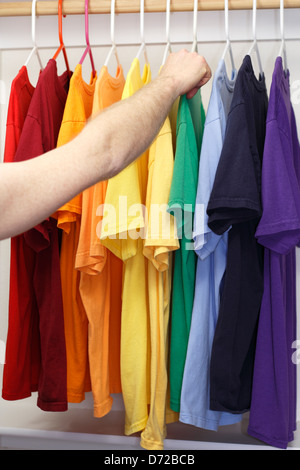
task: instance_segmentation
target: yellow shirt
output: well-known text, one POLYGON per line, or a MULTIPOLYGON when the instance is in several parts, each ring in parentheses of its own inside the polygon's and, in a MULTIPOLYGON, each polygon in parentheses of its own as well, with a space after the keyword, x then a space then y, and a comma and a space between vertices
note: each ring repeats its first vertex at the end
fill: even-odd
POLYGON ((149 154, 147 195, 146 199, 147 219, 147 229, 143 253, 148 259, 148 289, 150 324, 151 350, 151 396, 149 417, 146 427, 141 436, 141 446, 149 450, 163 450, 163 442, 166 436, 166 423, 177 420, 179 415, 171 412, 168 403, 168 342, 172 264, 171 252, 180 248, 173 216, 167 212, 167 207, 173 172, 174 157, 170 119, 168 117, 150 148, 149 154))
MULTIPOLYGON (((79 286, 80 274, 75 269, 75 259, 79 236, 82 202, 82 194, 79 194, 57 211, 55 215, 58 227, 63 230, 60 258, 61 275, 64 315, 67 359, 67 382, 68 402, 80 403, 85 397, 85 392, 91 390, 88 357, 88 326, 86 314, 79 293, 79 286)), ((92 112, 93 100, 96 78, 92 78, 90 84, 85 83, 82 77, 82 67, 79 63, 75 69, 70 82, 70 86, 57 144, 58 147, 64 145, 81 132, 92 112)))
MULTIPOLYGON (((89 326, 88 349, 91 381, 94 403, 94 417, 100 418, 110 411, 112 404, 111 393, 121 393, 120 360, 120 340, 122 277, 123 263, 103 246, 97 234, 97 225, 100 221, 97 215, 98 207, 104 204, 107 185, 107 181, 102 181, 83 192, 82 197, 82 207, 80 233, 76 256, 76 269, 80 270, 80 282, 79 286, 80 294, 88 319, 89 326)), ((112 77, 108 72, 107 67, 103 66, 100 72, 96 85, 93 104, 93 117, 103 110, 121 99, 125 81, 122 67, 118 67, 116 77, 112 77)))
MULTIPOLYGON (((148 416, 148 404, 150 400, 150 341, 147 281, 148 275, 148 262, 143 253, 143 241, 141 237, 145 224, 142 205, 146 203, 146 196, 148 173, 148 150, 143 155, 108 182, 104 208, 101 238, 103 244, 124 262, 121 333, 121 378, 123 397, 125 408, 125 434, 128 435, 143 430, 147 424, 148 416)), ((125 99, 132 95, 151 80, 151 72, 148 63, 144 67, 143 74, 141 78, 139 60, 135 58, 128 73, 122 98, 125 99)))

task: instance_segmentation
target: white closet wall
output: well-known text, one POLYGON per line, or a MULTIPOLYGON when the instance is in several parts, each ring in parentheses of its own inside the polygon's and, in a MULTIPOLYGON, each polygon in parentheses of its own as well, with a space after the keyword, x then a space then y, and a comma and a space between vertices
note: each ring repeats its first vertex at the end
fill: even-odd
MULTIPOLYGON (((7 402, 0 398, 0 447, 59 449, 94 449, 140 449, 138 436, 123 437, 123 406, 121 397, 117 396, 111 413, 100 420, 93 418, 93 407, 91 394, 86 399, 81 405, 71 405, 68 412, 60 414, 42 412, 36 406, 36 397, 16 402, 7 402)), ((6 117, 11 82, 27 59, 31 49, 31 17, 18 17, 14 18, 0 18, 0 162, 3 158, 6 117)), ((264 444, 247 436, 247 415, 241 425, 223 427, 217 433, 209 432, 179 423, 169 426, 165 449, 170 449, 251 448, 257 446, 264 448, 264 444)), ((214 72, 225 47, 224 12, 198 12, 198 30, 199 52, 204 55, 214 72)), ((279 10, 257 10, 257 37, 269 91, 275 61, 280 45, 279 10)), ((285 14, 285 36, 287 40, 287 55, 290 72, 292 98, 300 135, 300 9, 286 9, 285 14)), ((119 56, 126 74, 138 49, 140 38, 139 14, 116 15, 115 38, 119 48, 119 56)), ((163 56, 166 37, 164 13, 145 13, 145 37, 153 78, 157 75, 163 56)), ((232 39, 235 62, 238 69, 249 49, 252 36, 252 11, 229 11, 229 32, 232 39)), ((7 330, 8 308, 10 241, 2 241, 0 247, 0 375, 2 380, 4 350, 7 330)), ((63 19, 63 34, 70 66, 73 70, 81 57, 85 46, 84 16, 71 15, 63 19)), ((110 46, 110 15, 90 15, 90 39, 97 71, 103 65, 110 46)), ((36 39, 44 65, 52 57, 58 46, 58 26, 57 17, 44 16, 37 19, 36 39)), ((192 42, 193 12, 171 13, 170 34, 174 52, 183 47, 190 48, 192 42)), ((34 56, 28 67, 30 80, 34 86, 38 76, 38 62, 34 56)), ((298 301, 298 317, 300 326, 300 254, 298 254, 297 265, 298 301)), ((201 90, 206 110, 212 88, 210 83, 201 90)), ((88 56, 84 63, 84 79, 90 81, 90 64, 88 56)), ((297 433, 290 448, 300 448, 300 438, 297 433)), ((61 54, 58 60, 59 73, 64 71, 64 62, 61 54)), ((112 59, 109 71, 114 75, 115 63, 112 59)), ((255 71, 259 70, 254 57, 253 63, 255 71)), ((300 410, 298 406, 298 419, 300 422, 300 410)), ((297 335, 300 340, 300 327, 297 335)))

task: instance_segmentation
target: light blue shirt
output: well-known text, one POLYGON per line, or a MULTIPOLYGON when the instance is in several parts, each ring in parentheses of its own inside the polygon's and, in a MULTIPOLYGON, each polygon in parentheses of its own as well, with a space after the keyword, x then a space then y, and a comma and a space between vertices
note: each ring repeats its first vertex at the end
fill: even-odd
POLYGON ((225 412, 213 411, 209 409, 210 395, 209 376, 211 351, 219 309, 222 280, 226 268, 227 246, 227 232, 220 236, 212 232, 207 225, 208 219, 206 211, 214 181, 223 145, 227 118, 233 94, 236 77, 236 70, 232 75, 232 79, 228 79, 225 63, 221 59, 215 74, 206 119, 201 151, 193 235, 197 256, 197 267, 194 300, 190 333, 182 386, 179 421, 205 429, 216 431, 220 425, 227 425, 239 422, 242 416, 225 412))

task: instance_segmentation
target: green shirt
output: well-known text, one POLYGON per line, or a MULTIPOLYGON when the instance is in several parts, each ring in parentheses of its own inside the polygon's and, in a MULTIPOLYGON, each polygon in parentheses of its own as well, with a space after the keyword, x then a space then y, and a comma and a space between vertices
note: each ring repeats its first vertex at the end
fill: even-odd
POLYGON ((196 256, 193 245, 192 232, 197 189, 199 161, 205 118, 205 114, 202 102, 200 90, 190 101, 185 95, 180 98, 177 117, 176 138, 176 149, 173 176, 169 199, 169 212, 174 214, 177 223, 178 235, 180 239, 180 249, 175 252, 173 280, 171 323, 170 360, 170 404, 172 411, 180 412, 180 401, 182 382, 190 328, 193 305, 196 268, 196 256))

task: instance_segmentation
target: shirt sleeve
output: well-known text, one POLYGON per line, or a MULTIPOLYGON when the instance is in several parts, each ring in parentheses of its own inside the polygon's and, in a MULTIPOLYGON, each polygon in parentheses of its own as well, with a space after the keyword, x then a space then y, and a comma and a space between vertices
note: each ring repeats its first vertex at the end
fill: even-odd
POLYGON ((161 131, 150 148, 149 157, 150 165, 148 175, 147 198, 146 204, 147 212, 147 227, 143 253, 153 264, 156 269, 162 272, 169 268, 169 252, 179 249, 179 242, 177 235, 176 226, 173 215, 168 213, 168 200, 172 179, 174 161, 171 129, 169 119, 167 119, 163 126, 161 131))
POLYGON ((285 132, 278 127, 278 122, 274 119, 268 123, 267 128, 263 161, 262 184, 262 201, 263 213, 256 232, 257 239, 260 244, 280 254, 286 254, 300 242, 300 214, 299 210, 300 190, 294 166, 293 160, 292 147, 285 132))
POLYGON ((224 142, 218 167, 213 187, 207 209, 207 213, 209 217, 208 225, 212 231, 220 235, 226 231, 234 224, 255 219, 261 216, 260 185, 258 178, 260 177, 260 164, 258 152, 255 143, 250 137, 248 122, 246 114, 245 104, 241 102, 234 107, 229 113, 224 142))
POLYGON ((219 118, 206 123, 203 137, 200 160, 198 185, 195 211, 193 236, 195 244, 195 251, 201 260, 205 258, 214 251, 220 239, 220 236, 212 232, 208 225, 207 207, 214 182, 216 171, 220 157, 223 143, 221 126, 219 118))
POLYGON ((141 186, 140 188, 138 161, 135 161, 115 176, 109 180, 103 210, 103 217, 101 223, 101 229, 99 229, 101 243, 116 256, 124 261, 136 255, 138 247, 138 240, 141 236, 140 231, 145 228, 144 211, 144 207, 142 203, 141 186))
POLYGON ((168 212, 174 216, 177 230, 177 236, 181 239, 185 238, 189 240, 193 239, 193 223, 196 200, 198 177, 198 166, 199 158, 196 140, 192 125, 189 126, 186 122, 180 124, 177 134, 176 150, 173 175, 168 204, 168 212))

